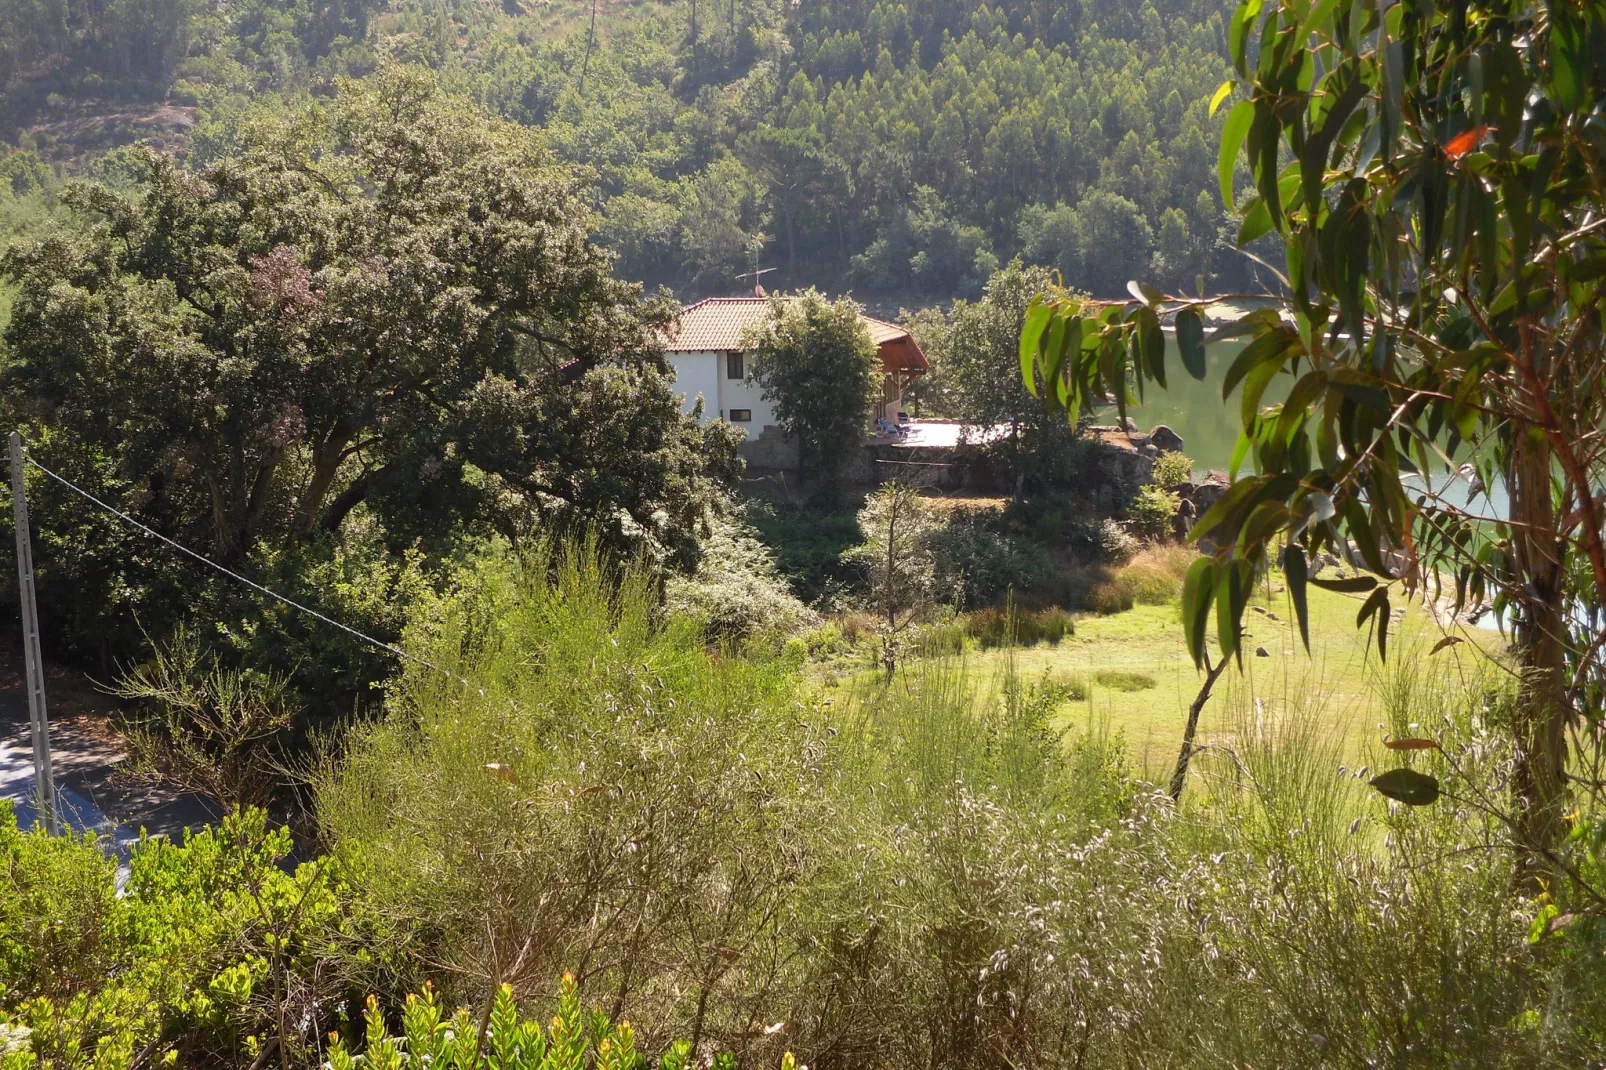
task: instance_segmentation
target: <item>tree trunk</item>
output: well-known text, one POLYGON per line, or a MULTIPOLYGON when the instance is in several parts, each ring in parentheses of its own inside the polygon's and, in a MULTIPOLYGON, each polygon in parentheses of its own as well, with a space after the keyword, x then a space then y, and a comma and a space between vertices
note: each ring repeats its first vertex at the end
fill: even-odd
POLYGON ((309 538, 317 531, 324 501, 338 474, 350 436, 338 427, 313 452, 313 474, 298 500, 295 523, 296 533, 303 538, 309 538))
POLYGON ((1564 811, 1567 709, 1564 671, 1566 630, 1561 556, 1556 535, 1557 521, 1552 493, 1551 452, 1548 442, 1519 427, 1512 432, 1515 439, 1511 482, 1511 541, 1514 564, 1524 592, 1514 627, 1522 675, 1521 690, 1514 716, 1514 738, 1519 751, 1513 781, 1514 801, 1517 807, 1516 833, 1524 858, 1519 868, 1519 882, 1536 891, 1543 873, 1537 857, 1560 841, 1564 811))
POLYGON ((1228 663, 1228 659, 1224 656, 1212 667, 1207 651, 1205 655, 1206 678, 1189 709, 1183 742, 1170 784, 1169 794, 1174 804, 1179 800, 1184 787, 1194 747, 1194 741, 1201 711, 1210 696, 1215 683, 1228 663))

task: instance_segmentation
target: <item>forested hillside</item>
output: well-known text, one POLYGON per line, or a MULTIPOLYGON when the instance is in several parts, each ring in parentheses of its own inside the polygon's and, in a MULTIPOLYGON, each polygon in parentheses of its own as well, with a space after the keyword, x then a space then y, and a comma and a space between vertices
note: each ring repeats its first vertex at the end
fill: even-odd
POLYGON ((620 253, 617 274, 691 295, 736 289, 733 276, 756 265, 780 269, 765 282, 787 289, 815 282, 887 300, 974 295, 996 267, 1017 255, 1062 270, 1069 285, 1112 295, 1138 275, 1190 292, 1202 273, 1213 290, 1244 286, 1247 260, 1223 246, 1224 211, 1212 186, 1216 126, 1206 100, 1225 75, 1224 0, 1085 0, 1059 5, 936 0, 924 3, 751 0, 601 5, 343 0, 115 0, 0 0, 0 134, 26 158, 8 163, 13 198, 46 195, 33 156, 62 172, 85 167, 110 146, 149 135, 201 162, 220 153, 240 116, 254 109, 277 109, 301 94, 327 95, 340 75, 362 76, 388 61, 434 67, 445 84, 508 118, 542 129, 557 159, 583 169, 595 203, 597 236, 620 253))

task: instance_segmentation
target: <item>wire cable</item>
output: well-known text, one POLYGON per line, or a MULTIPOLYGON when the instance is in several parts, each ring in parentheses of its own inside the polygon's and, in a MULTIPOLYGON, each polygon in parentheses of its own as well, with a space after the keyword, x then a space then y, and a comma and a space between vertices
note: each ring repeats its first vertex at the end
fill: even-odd
POLYGON ((24 460, 30 465, 93 504, 183 554, 281 603, 317 619, 375 647, 451 678, 470 687, 468 680, 391 644, 367 635, 314 609, 280 594, 190 549, 104 501, 36 461, 29 453, 24 452, 24 460))

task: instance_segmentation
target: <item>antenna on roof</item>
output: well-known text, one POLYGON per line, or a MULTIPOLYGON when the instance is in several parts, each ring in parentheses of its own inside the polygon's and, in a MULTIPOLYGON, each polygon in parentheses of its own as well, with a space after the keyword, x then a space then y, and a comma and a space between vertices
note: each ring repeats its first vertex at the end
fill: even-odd
POLYGON ((754 297, 762 297, 767 296, 759 280, 762 275, 768 273, 778 270, 777 268, 770 268, 756 269, 750 272, 743 273, 733 276, 737 279, 753 278, 754 282, 754 297))

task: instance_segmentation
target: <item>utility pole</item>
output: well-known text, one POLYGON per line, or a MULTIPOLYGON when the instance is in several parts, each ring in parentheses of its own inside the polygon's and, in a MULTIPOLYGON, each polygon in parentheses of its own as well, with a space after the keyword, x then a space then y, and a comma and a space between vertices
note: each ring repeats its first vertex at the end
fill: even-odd
POLYGON ((25 494, 23 448, 20 433, 12 432, 10 439, 11 474, 16 535, 17 561, 24 641, 26 684, 30 712, 36 783, 37 805, 51 835, 60 835, 59 819, 53 774, 46 703, 44 670, 41 656, 28 516, 25 494))

